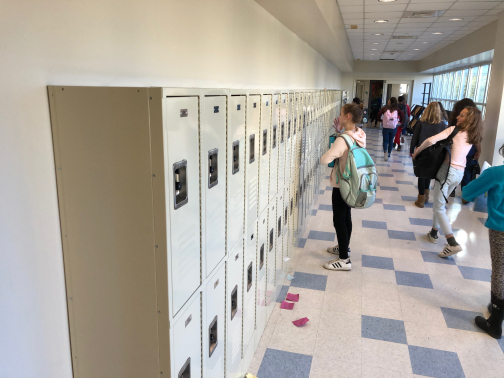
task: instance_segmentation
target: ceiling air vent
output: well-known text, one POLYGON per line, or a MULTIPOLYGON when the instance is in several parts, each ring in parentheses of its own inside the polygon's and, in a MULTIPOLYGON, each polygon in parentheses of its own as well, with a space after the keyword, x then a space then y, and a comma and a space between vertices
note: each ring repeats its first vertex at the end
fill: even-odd
POLYGON ((413 39, 417 39, 418 37, 419 36, 403 35, 394 35, 390 38, 393 40, 402 40, 413 39))
POLYGON ((402 18, 425 18, 438 17, 442 16, 445 12, 445 10, 431 11, 428 10, 424 11, 405 11, 402 16, 402 18))

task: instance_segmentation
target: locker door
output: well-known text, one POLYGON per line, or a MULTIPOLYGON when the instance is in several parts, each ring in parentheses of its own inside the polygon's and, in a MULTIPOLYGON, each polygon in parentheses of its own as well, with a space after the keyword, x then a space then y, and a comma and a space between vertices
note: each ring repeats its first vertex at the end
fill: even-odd
POLYGON ((201 305, 200 294, 194 296, 191 302, 186 305, 177 318, 177 320, 173 327, 172 358, 172 377, 190 377, 192 378, 201 377, 201 319, 201 305))
POLYGON ((256 270, 257 274, 256 303, 256 331, 254 339, 255 347, 257 347, 267 322, 266 301, 267 279, 267 265, 269 245, 268 240, 269 235, 268 230, 268 222, 269 208, 266 208, 260 215, 258 219, 258 240, 256 254, 256 270))
POLYGON ((261 129, 259 135, 260 139, 259 176, 259 205, 258 212, 259 214, 266 209, 269 202, 269 170, 271 125, 271 111, 272 107, 271 103, 272 99, 272 95, 261 95, 261 129))
POLYGON ((231 96, 229 100, 228 113, 229 111, 228 138, 228 165, 227 174, 228 178, 227 203, 227 228, 228 242, 227 247, 229 251, 237 242, 242 239, 244 231, 244 195, 245 177, 244 173, 245 155, 245 96, 231 96))
POLYGON ((285 162, 285 174, 284 172, 285 180, 285 184, 288 184, 291 178, 291 166, 292 144, 292 121, 289 119, 287 123, 286 132, 286 141, 285 162))
POLYGON ((201 258, 200 243, 200 193, 199 176, 200 172, 199 163, 199 106, 197 97, 171 97, 164 99, 164 117, 165 143, 167 147, 165 151, 165 176, 167 180, 168 197, 166 203, 170 216, 169 266, 171 270, 171 296, 174 315, 178 312, 182 306, 197 289, 201 284, 200 265, 201 258))
POLYGON ((202 178, 201 183, 204 196, 204 221, 203 226, 205 230, 204 239, 204 258, 207 277, 225 256, 226 210, 225 204, 226 198, 226 117, 227 96, 206 96, 204 99, 203 108, 201 142, 201 162, 202 178))
POLYGON ((208 282, 204 290, 204 302, 203 345, 204 372, 203 376, 206 378, 222 378, 224 375, 224 358, 225 348, 224 331, 226 310, 225 305, 226 285, 225 278, 225 265, 222 265, 209 277, 208 282))
POLYGON ((277 241, 276 228, 277 221, 276 214, 276 197, 274 197, 268 207, 268 228, 267 251, 267 279, 266 302, 267 312, 266 319, 268 319, 272 312, 275 301, 274 295, 276 286, 275 277, 276 262, 275 258, 276 248, 276 239, 277 241))
POLYGON ((287 95, 282 93, 281 97, 280 112, 279 147, 278 170, 278 192, 282 189, 284 185, 286 176, 285 175, 285 164, 287 133, 287 103, 286 101, 287 95))
POLYGON ((255 314, 256 281, 256 257, 258 248, 257 244, 258 236, 257 228, 258 220, 255 220, 252 225, 247 231, 245 242, 244 264, 243 285, 243 351, 245 352, 250 344, 253 344, 253 339, 255 324, 255 314))
POLYGON ((289 222, 290 218, 289 208, 290 198, 290 185, 286 184, 284 188, 283 219, 282 218, 283 223, 282 238, 283 252, 282 256, 283 262, 283 275, 282 279, 279 283, 281 286, 283 283, 283 278, 285 277, 285 273, 289 271, 290 267, 291 261, 289 254, 289 246, 290 226, 289 222))
POLYGON ((282 284, 284 279, 283 268, 283 259, 284 249, 283 242, 284 220, 284 194, 285 188, 281 187, 277 196, 276 227, 276 249, 275 262, 276 266, 275 275, 275 285, 276 283, 275 299, 277 298, 276 293, 278 293, 282 284))
POLYGON ((270 161, 269 196, 269 202, 271 202, 276 195, 278 190, 278 170, 279 148, 279 95, 275 94, 273 97, 272 112, 270 153, 270 161))
POLYGON ((229 254, 226 264, 226 282, 227 288, 226 293, 227 297, 226 320, 226 334, 227 338, 226 349, 226 377, 235 378, 243 377, 241 369, 242 347, 242 329, 243 313, 242 300, 243 290, 242 286, 243 278, 243 265, 244 261, 243 256, 243 238, 229 254))
POLYGON ((246 136, 245 140, 247 144, 246 149, 245 176, 245 196, 246 200, 245 207, 245 229, 249 228, 257 218, 258 214, 258 203, 259 197, 258 193, 259 189, 258 183, 259 155, 259 132, 260 112, 261 100, 259 95, 256 95, 247 97, 247 113, 246 136))

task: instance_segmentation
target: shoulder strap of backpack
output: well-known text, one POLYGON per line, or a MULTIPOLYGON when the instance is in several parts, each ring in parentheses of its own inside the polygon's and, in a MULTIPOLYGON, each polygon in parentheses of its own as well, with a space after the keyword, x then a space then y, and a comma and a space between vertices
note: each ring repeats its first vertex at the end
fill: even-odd
MULTIPOLYGON (((436 178, 437 181, 441 183, 440 189, 442 190, 447 180, 449 174, 449 170, 451 166, 451 148, 445 146, 445 150, 446 149, 449 156, 449 163, 447 173, 443 183, 442 183, 436 178)), ((453 139, 458 133, 460 130, 456 125, 453 131, 447 139, 449 141, 450 145, 451 146, 453 139)), ((448 201, 446 197, 443 192, 443 196, 446 202, 448 203, 448 201)))

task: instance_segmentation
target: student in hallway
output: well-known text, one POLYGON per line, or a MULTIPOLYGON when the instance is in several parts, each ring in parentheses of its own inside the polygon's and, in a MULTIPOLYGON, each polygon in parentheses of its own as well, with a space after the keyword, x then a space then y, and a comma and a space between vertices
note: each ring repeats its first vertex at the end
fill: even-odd
POLYGON ((402 151, 402 144, 404 144, 404 132, 409 122, 411 115, 411 111, 410 106, 406 104, 404 96, 398 96, 398 108, 405 114, 406 120, 405 122, 398 125, 394 141, 394 145, 397 145, 397 151, 402 151))
MULTIPOLYGON (((475 318, 476 325, 494 338, 500 339, 502 334, 502 323, 504 319, 504 179, 504 166, 497 166, 486 169, 478 178, 467 185, 462 189, 463 198, 469 201, 473 201, 477 197, 488 192, 488 218, 485 225, 489 230, 490 248, 492 265, 491 288, 491 304, 489 307, 491 314, 488 320, 480 316, 475 318)), ((502 156, 504 156, 504 144, 499 151, 502 156)))
MULTIPOLYGON (((413 156, 415 149, 419 147, 423 142, 429 138, 442 132, 446 127, 443 121, 442 111, 441 110, 438 102, 431 102, 427 107, 423 113, 420 122, 418 122, 414 128, 414 133, 411 140, 410 147, 410 156, 413 156)), ((418 198, 414 205, 420 208, 424 208, 425 204, 429 199, 430 186, 431 180, 423 178, 418 178, 418 198)))
POLYGON ((387 161, 389 160, 393 146, 393 142, 396 132, 396 128, 399 123, 404 124, 405 122, 405 114, 399 109, 397 100, 395 97, 391 97, 388 102, 388 105, 382 108, 378 114, 378 118, 381 120, 383 116, 383 128, 382 132, 383 136, 383 140, 384 160, 387 161))
POLYGON ((481 135, 482 131, 482 116, 480 110, 474 107, 466 107, 461 112, 457 118, 457 125, 447 128, 442 132, 424 141, 419 148, 417 148, 413 155, 414 160, 420 152, 440 141, 448 138, 457 126, 458 132, 453 139, 451 151, 451 163, 449 163, 449 154, 446 155, 446 160, 438 172, 433 191, 433 226, 431 231, 427 235, 428 240, 437 245, 438 239, 438 231, 441 226, 448 243, 439 255, 441 257, 447 257, 462 251, 462 247, 457 242, 453 234, 452 228, 448 217, 446 213, 446 198, 451 192, 462 180, 466 163, 466 157, 470 149, 472 144, 480 143, 482 139, 481 135), (441 188, 441 182, 445 183, 441 188))
MULTIPOLYGON (((332 198, 333 218, 333 222, 336 232, 338 242, 337 246, 328 248, 328 252, 336 255, 336 258, 324 264, 324 268, 331 270, 336 270, 347 271, 351 270, 351 262, 349 257, 350 249, 349 247, 352 230, 351 209, 345 202, 341 196, 339 186, 340 174, 345 168, 348 156, 349 150, 348 146, 343 138, 337 138, 330 148, 321 158, 321 164, 326 165, 337 159, 330 175, 330 181, 333 188, 332 198)), ((361 147, 366 147, 366 133, 355 125, 361 122, 362 112, 360 108, 357 104, 346 104, 341 110, 340 116, 337 119, 337 130, 348 135, 361 147)))
POLYGON ((375 128, 376 127, 379 120, 378 114, 381 108, 382 102, 382 101, 381 97, 375 97, 371 102, 370 125, 374 120, 375 124, 375 128))

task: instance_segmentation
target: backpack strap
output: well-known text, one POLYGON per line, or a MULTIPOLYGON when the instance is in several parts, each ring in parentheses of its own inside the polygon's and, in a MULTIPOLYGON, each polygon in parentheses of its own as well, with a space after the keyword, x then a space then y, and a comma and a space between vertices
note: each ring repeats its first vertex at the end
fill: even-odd
MULTIPOLYGON (((343 133, 341 133, 337 138, 341 137, 342 138, 344 139, 349 149, 349 152, 353 150, 355 147, 356 143, 351 140, 353 139, 349 136, 343 133)), ((340 158, 336 159, 337 166, 337 170, 336 172, 338 181, 339 183, 339 175, 341 175, 341 170, 339 164, 339 159, 340 158)))
MULTIPOLYGON (((442 184, 440 180, 438 180, 436 176, 436 181, 437 181, 441 184, 440 186, 441 192, 447 180, 449 174, 449 170, 451 166, 451 146, 453 142, 453 138, 457 135, 460 130, 456 125, 454 129, 454 130, 446 140, 449 142, 449 146, 445 147, 449 156, 449 163, 447 173, 443 183, 442 184)), ((448 199, 446 197, 443 192, 443 196, 446 202, 448 203, 448 199)))

